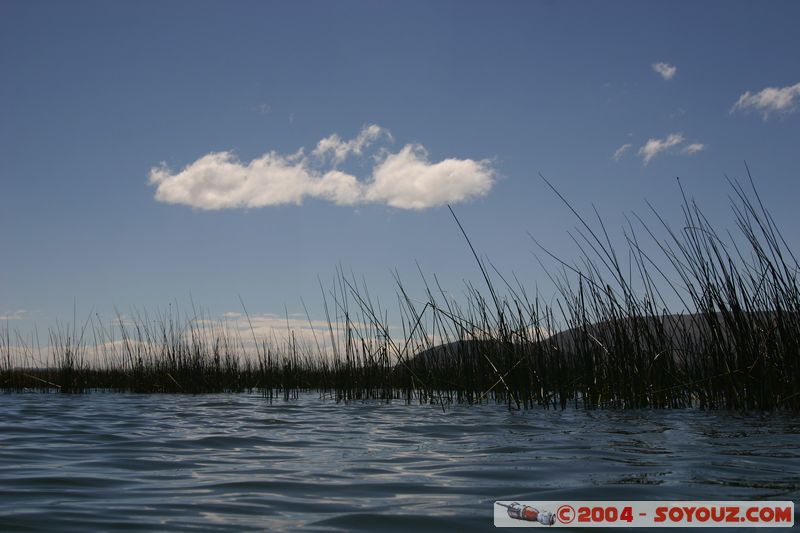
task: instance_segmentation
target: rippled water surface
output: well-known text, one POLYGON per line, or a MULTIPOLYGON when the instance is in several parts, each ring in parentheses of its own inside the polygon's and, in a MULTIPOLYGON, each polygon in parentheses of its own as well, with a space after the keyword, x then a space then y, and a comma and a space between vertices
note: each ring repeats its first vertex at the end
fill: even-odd
POLYGON ((94 394, 79 396, 52 394, 12 394, 0 396, 0 530, 72 530, 134 528, 165 530, 287 530, 302 526, 311 530, 491 530, 493 500, 630 499, 800 499, 800 420, 787 413, 745 415, 697 411, 546 411, 510 412, 503 406, 454 407, 445 412, 433 406, 367 403, 337 404, 310 394, 293 401, 268 401, 257 395, 215 395, 205 396, 94 394))

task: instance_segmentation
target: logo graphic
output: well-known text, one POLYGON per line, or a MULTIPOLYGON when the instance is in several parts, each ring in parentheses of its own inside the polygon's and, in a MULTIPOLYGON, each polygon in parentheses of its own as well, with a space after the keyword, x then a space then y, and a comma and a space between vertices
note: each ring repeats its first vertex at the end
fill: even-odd
POLYGON ((552 512, 546 511, 541 511, 533 507, 515 502, 507 504, 496 502, 500 506, 506 508, 508 516, 513 519, 531 522, 537 522, 541 524, 550 526, 554 524, 556 520, 555 516, 552 512))
POLYGON ((795 522, 795 504, 791 501, 768 500, 758 501, 730 501, 708 500, 685 501, 671 500, 648 501, 552 500, 512 501, 494 501, 493 510, 494 526, 499 527, 538 527, 593 528, 624 527, 645 528, 650 527, 711 528, 715 527, 736 528, 792 528, 795 522))

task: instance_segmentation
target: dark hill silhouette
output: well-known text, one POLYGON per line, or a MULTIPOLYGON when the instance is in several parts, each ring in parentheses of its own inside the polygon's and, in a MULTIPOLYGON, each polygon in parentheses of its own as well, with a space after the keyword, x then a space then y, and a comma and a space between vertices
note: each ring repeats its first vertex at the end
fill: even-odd
POLYGON ((438 345, 419 352, 411 359, 410 364, 431 367, 449 366, 458 361, 464 363, 489 357, 494 364, 501 365, 504 354, 520 355, 542 351, 560 355, 568 359, 588 351, 670 353, 679 361, 716 349, 727 350, 758 350, 773 342, 789 343, 800 342, 791 335, 797 330, 796 326, 781 334, 779 325, 800 322, 800 317, 785 313, 780 318, 776 312, 751 313, 679 314, 618 319, 571 327, 535 343, 513 343, 492 339, 461 340, 438 345))

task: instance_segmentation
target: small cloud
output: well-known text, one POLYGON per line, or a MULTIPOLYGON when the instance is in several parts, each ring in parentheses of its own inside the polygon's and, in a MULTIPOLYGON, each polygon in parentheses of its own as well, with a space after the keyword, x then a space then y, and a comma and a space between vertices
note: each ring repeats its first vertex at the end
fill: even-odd
POLYGON ((28 315, 27 310, 22 309, 11 312, 3 314, 0 314, 0 321, 24 320, 28 315))
POLYGON ((681 153, 688 155, 692 155, 701 151, 707 147, 701 143, 693 143, 688 145, 681 150, 681 153))
POLYGON ((771 114, 787 115, 797 111, 800 98, 800 83, 780 88, 774 87, 768 87, 756 93, 752 93, 748 91, 741 95, 730 111, 732 113, 739 110, 745 111, 752 109, 762 112, 763 119, 767 120, 771 114))
POLYGON ((321 159, 330 154, 334 164, 342 163, 349 155, 361 156, 364 149, 384 135, 390 140, 392 140, 391 134, 386 130, 377 125, 372 124, 363 128, 356 138, 349 141, 342 141, 338 134, 333 134, 319 141, 312 154, 321 159))
POLYGON ((650 160, 660 153, 670 149, 680 144, 684 141, 683 135, 679 133, 673 133, 663 139, 651 138, 639 149, 638 153, 643 159, 645 165, 649 164, 650 160))
POLYGON ((335 165, 350 156, 363 156, 365 149, 380 138, 393 139, 388 131, 376 125, 368 125, 353 139, 345 141, 335 134, 320 140, 309 159, 302 148, 293 154, 283 155, 273 151, 243 163, 231 151, 213 152, 201 157, 178 172, 173 172, 164 164, 151 168, 148 182, 156 187, 155 199, 160 202, 186 205, 196 208, 210 210, 238 208, 253 208, 289 204, 301 204, 305 198, 319 198, 341 205, 380 203, 403 209, 423 209, 451 203, 457 203, 488 194, 494 183, 495 173, 488 160, 457 159, 452 158, 430 163, 426 150, 420 144, 408 144, 396 153, 381 151, 369 178, 360 181, 356 176, 337 170, 335 165))
POLYGON ((677 71, 677 67, 663 62, 658 62, 651 65, 652 69, 657 73, 662 76, 663 79, 668 80, 672 79, 675 75, 677 71))
POLYGON ((632 146, 632 144, 628 143, 621 145, 615 152, 614 151, 613 158, 615 161, 619 161, 632 146))
POLYGON ((271 111, 271 106, 267 104, 263 103, 262 103, 258 105, 256 109, 259 114, 269 114, 271 111))

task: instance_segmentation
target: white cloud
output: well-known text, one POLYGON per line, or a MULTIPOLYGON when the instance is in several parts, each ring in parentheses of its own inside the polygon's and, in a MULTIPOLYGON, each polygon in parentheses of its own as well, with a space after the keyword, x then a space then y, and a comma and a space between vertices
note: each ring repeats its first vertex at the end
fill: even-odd
MULTIPOLYGON (((304 317, 284 316, 272 314, 255 314, 247 316, 236 312, 228 312, 223 315, 224 321, 221 330, 234 336, 251 352, 255 351, 254 336, 259 345, 264 342, 275 347, 294 341, 303 346, 313 347, 317 345, 326 350, 331 348, 331 339, 328 321, 310 320, 304 317)), ((344 339, 337 334, 337 325, 333 323, 334 333, 334 341, 340 345, 344 339)), ((350 327, 364 327, 359 322, 353 322, 350 327)), ((213 320, 208 322, 216 324, 213 320)))
POLYGON ((705 145, 701 143, 693 143, 688 145, 681 150, 681 153, 685 154, 690 155, 697 153, 705 149, 705 145))
POLYGON ((632 146, 630 143, 626 143, 621 146, 614 152, 613 157, 614 161, 619 161, 631 147, 632 146))
POLYGON ((270 152, 246 164, 242 163, 230 151, 207 154, 184 168, 180 172, 173 174, 164 165, 151 169, 149 182, 157 186, 155 196, 157 201, 174 204, 183 204, 203 209, 219 209, 243 207, 259 207, 291 203, 298 204, 308 195, 322 186, 323 178, 313 176, 303 159, 297 159, 270 152))
MULTIPOLYGON (((304 316, 292 315, 288 317, 274 314, 254 314, 247 316, 240 312, 226 312, 218 319, 211 317, 197 317, 174 333, 181 342, 191 344, 198 343, 207 347, 213 346, 218 340, 227 341, 233 352, 243 358, 249 358, 259 352, 264 353, 264 346, 276 353, 288 353, 287 347, 291 344, 301 352, 316 351, 317 347, 325 354, 332 354, 334 347, 341 352, 345 349, 346 337, 341 323, 333 323, 333 337, 327 321, 309 319, 304 316)), ((99 327, 94 331, 100 335, 90 335, 76 355, 88 364, 122 364, 127 359, 128 350, 158 350, 161 339, 138 339, 134 336, 119 340, 119 322, 112 321, 105 327, 99 327)), ((13 366, 33 362, 41 366, 46 366, 52 349, 49 345, 9 346, 13 366)), ((123 324, 129 329, 147 325, 136 319, 123 317, 123 324)), ((365 331, 369 326, 357 321, 349 321, 349 327, 365 331)))
POLYGON ((319 141, 312 154, 319 158, 323 158, 330 152, 334 164, 342 163, 350 154, 358 156, 362 155, 364 149, 384 135, 391 140, 391 134, 386 130, 377 125, 372 124, 363 128, 356 138, 349 141, 342 141, 338 134, 333 134, 319 141))
POLYGON ((437 163, 429 163, 426 150, 420 145, 407 145, 398 153, 389 155, 373 170, 373 181, 367 185, 365 197, 368 202, 383 202, 391 206, 406 209, 423 209, 449 203, 458 203, 477 196, 482 196, 488 193, 494 183, 494 173, 487 160, 479 161, 468 159, 446 159, 437 163))
POLYGON ((339 205, 352 205, 360 202, 363 192, 363 187, 356 177, 336 170, 332 170, 324 174, 321 179, 317 180, 314 184, 314 189, 311 195, 329 200, 339 205))
POLYGON ((643 159, 645 165, 649 164, 650 160, 660 153, 670 149, 680 144, 684 141, 683 135, 679 133, 673 133, 663 139, 651 138, 639 149, 638 153, 643 159))
POLYGON ((351 155, 362 156, 365 149, 379 138, 392 139, 388 131, 376 125, 365 126, 356 138, 345 142, 337 135, 332 135, 320 141, 313 152, 315 158, 309 159, 302 149, 289 156, 269 152, 249 162, 242 162, 230 151, 208 153, 175 173, 163 164, 150 170, 148 182, 156 187, 155 199, 161 202, 186 205, 209 210, 236 208, 252 208, 288 204, 300 204, 306 198, 321 198, 343 206, 371 202, 382 203, 403 209, 422 209, 450 203, 456 203, 487 194, 493 185, 495 173, 488 160, 447 159, 431 164, 424 148, 417 144, 409 144, 396 153, 384 152, 377 161, 370 177, 363 181, 352 175, 335 169, 335 165, 351 155), (315 163, 321 163, 329 168, 321 168, 315 163))
POLYGON ((798 101, 800 101, 800 83, 780 88, 774 87, 768 87, 756 93, 752 93, 748 91, 741 95, 730 111, 754 109, 763 113, 763 119, 766 120, 773 113, 785 115, 795 112, 798 108, 798 101))
POLYGON ((661 75, 663 79, 668 80, 673 78, 677 71, 677 67, 663 62, 658 62, 651 65, 652 69, 660 75, 661 75))

